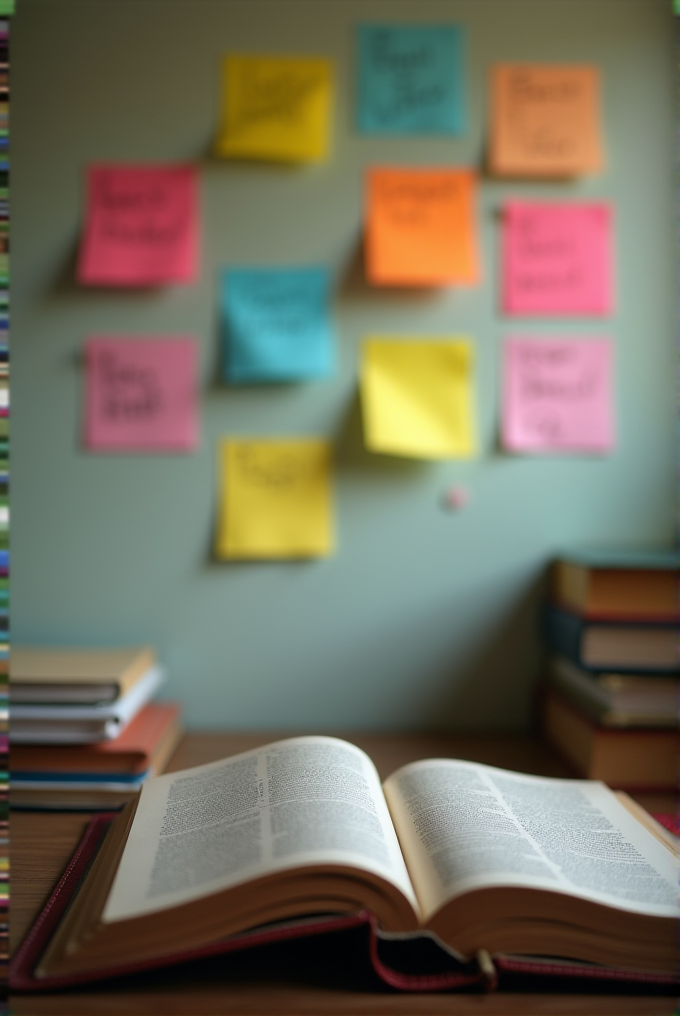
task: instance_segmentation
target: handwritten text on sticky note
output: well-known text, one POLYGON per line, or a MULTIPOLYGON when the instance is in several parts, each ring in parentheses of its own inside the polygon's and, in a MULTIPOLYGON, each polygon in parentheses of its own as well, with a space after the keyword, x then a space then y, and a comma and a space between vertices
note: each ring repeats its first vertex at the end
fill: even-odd
POLYGON ((393 135, 402 134, 461 134, 464 127, 464 104, 461 30, 451 25, 401 26, 367 25, 359 27, 358 40, 359 73, 357 118, 359 130, 364 133, 393 135))
POLYGON ((506 207, 503 218, 502 261, 503 309, 509 313, 520 314, 602 315, 610 312, 612 305, 612 277, 611 213, 608 206, 600 203, 579 204, 533 203, 510 202, 506 207))
POLYGON ((555 65, 513 64, 494 67, 492 83, 492 114, 490 149, 490 168, 497 175, 540 177, 571 176, 600 171, 603 162, 599 105, 599 76, 597 68, 583 65, 555 65))
POLYGON ((282 439, 222 440, 219 452, 220 476, 220 502, 215 555, 229 559, 266 559, 326 556, 332 552, 334 543, 331 489, 331 450, 327 441, 313 438, 282 439))
POLYGON ((113 451, 188 451, 196 446, 198 429, 196 399, 196 344, 192 338, 174 338, 96 337, 88 340, 85 347, 86 385, 84 424, 86 446, 92 450, 113 451))
POLYGON ((196 173, 192 167, 120 166, 101 165, 91 167, 88 172, 84 231, 78 259, 77 277, 80 284, 96 286, 153 286, 193 280, 197 273, 198 251, 198 210, 196 173))
POLYGON ((216 154, 226 157, 280 161, 302 162, 323 160, 328 153, 331 110, 332 75, 330 62, 325 59, 232 54, 224 59, 223 72, 222 117, 215 144, 216 154))
POLYGON ((376 285, 430 286, 475 283, 478 276, 477 246, 474 214, 475 178, 471 172, 462 170, 375 168, 368 173, 367 184, 366 267, 368 281, 376 285))
POLYGON ((330 275, 323 267, 286 269, 228 269, 222 275, 222 300, 225 330, 225 378, 234 382, 289 381, 328 376, 333 364, 333 350, 329 311, 330 275))
POLYGON ((536 339, 517 339, 506 340, 504 352, 502 421, 502 437, 504 448, 513 451, 566 451, 605 452, 613 446, 612 370, 611 344, 608 340, 536 339))
POLYGON ((361 392, 365 442, 369 450, 390 454, 429 459, 440 459, 472 456, 475 450, 472 381, 472 347, 468 341, 457 339, 430 340, 410 338, 374 337, 364 342, 361 370, 361 392))

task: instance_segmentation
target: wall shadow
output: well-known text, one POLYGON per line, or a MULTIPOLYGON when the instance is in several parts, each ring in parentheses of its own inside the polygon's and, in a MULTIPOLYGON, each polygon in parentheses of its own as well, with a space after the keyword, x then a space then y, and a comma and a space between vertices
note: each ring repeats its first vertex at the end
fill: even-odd
POLYGON ((425 470, 431 465, 430 461, 373 452, 367 448, 365 442, 360 390, 356 386, 348 402, 339 428, 336 433, 334 446, 335 458, 335 467, 338 471, 363 473, 375 480, 382 476, 400 476, 410 480, 420 478, 425 470))
POLYGON ((387 299, 391 302, 399 300, 411 303, 428 302, 446 287, 432 286, 379 285, 373 284, 367 279, 366 248, 365 235, 361 230, 356 238, 339 279, 336 292, 339 301, 364 300, 369 299, 378 300, 387 299))

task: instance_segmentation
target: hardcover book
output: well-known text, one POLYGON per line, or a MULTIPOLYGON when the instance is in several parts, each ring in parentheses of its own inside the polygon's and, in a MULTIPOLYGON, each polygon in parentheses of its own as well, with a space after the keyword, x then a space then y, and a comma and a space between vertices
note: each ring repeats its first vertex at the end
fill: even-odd
POLYGON ((145 705, 116 739, 91 744, 61 745, 44 745, 22 744, 12 746, 10 765, 10 804, 14 810, 110 810, 121 807, 135 796, 146 779, 163 772, 181 737, 181 706, 176 703, 154 703, 145 705))
POLYGON ((568 658, 582 668, 588 670, 618 669, 623 672, 646 671, 671 674, 680 672, 680 643, 678 623, 589 621, 575 614, 549 604, 544 610, 544 632, 548 646, 555 652, 568 658))
POLYGON ((547 688, 542 703, 542 729, 547 740, 565 759, 578 775, 586 778, 606 781, 610 786, 627 790, 676 790, 678 783, 678 752, 680 742, 677 729, 616 729, 599 725, 555 688, 547 688))
POLYGON ((158 666, 153 666, 130 688, 111 703, 92 705, 69 704, 63 703, 46 705, 36 704, 12 704, 10 708, 11 714, 10 739, 11 743, 36 744, 87 744, 117 737, 137 713, 154 695, 165 679, 164 671, 158 666))
POLYGON ((104 774, 140 774, 150 769, 154 775, 162 772, 181 735, 181 705, 169 702, 152 702, 144 706, 115 739, 92 744, 70 745, 17 744, 12 746, 10 763, 12 771, 30 774, 50 772, 104 774))
POLYGON ((556 656, 551 660, 548 672, 548 682, 559 690, 600 726, 615 727, 628 727, 677 728, 680 708, 680 683, 676 675, 640 674, 624 674, 612 672, 585 671, 566 658, 556 656))
POLYGON ((673 551, 639 551, 586 552, 566 554, 553 563, 551 578, 553 596, 562 606, 584 617, 593 619, 670 621, 677 620, 680 614, 680 555, 673 551))
POLYGON ((177 961, 178 957, 223 950, 246 936, 291 933, 369 914, 380 934, 397 940, 432 936, 464 976, 478 958, 513 955, 535 969, 574 962, 578 969, 627 971, 627 976, 673 981, 677 968, 677 864, 672 852, 630 814, 602 783, 532 777, 465 761, 435 759, 406 764, 382 784, 370 759, 354 745, 334 738, 304 737, 283 740, 229 759, 154 778, 145 784, 139 797, 114 820, 93 863, 89 867, 26 979, 26 949, 19 957, 14 984, 49 987, 177 961))
POLYGON ((148 647, 111 649, 12 646, 10 676, 10 700, 12 704, 37 704, 43 706, 57 704, 86 705, 103 705, 113 702, 131 690, 156 664, 155 652, 148 647))

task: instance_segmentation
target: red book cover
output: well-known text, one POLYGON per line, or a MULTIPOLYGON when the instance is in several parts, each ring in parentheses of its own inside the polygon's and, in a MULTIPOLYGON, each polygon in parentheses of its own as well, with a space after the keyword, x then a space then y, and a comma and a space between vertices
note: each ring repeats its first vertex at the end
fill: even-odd
POLYGON ((17 772, 120 773, 141 773, 153 766, 161 769, 179 739, 181 707, 178 703, 153 702, 145 705, 116 738, 98 743, 85 745, 12 745, 10 752, 10 769, 17 772))

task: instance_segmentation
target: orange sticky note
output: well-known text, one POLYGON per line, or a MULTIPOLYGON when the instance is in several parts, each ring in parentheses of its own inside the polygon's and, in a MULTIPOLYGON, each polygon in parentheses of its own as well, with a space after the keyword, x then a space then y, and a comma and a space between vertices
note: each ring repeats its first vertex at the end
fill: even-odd
POLYGON ((568 177, 601 171, 603 163, 599 105, 599 73, 597 68, 585 65, 551 65, 513 64, 496 66, 492 73, 492 115, 490 145, 490 170, 497 175, 521 177, 568 177))
POLYGON ((474 219, 475 175, 468 170, 377 168, 368 172, 365 248, 367 279, 373 285, 396 286, 432 286, 476 283, 479 275, 477 247, 474 219))

